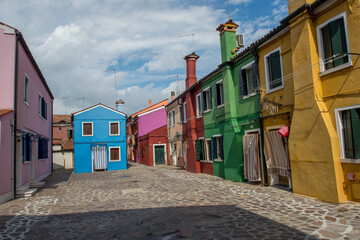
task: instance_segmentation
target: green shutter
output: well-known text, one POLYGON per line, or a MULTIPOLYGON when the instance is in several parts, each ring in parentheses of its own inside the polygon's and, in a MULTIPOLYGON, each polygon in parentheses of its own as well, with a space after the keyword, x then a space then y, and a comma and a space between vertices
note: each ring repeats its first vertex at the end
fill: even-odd
POLYGON ((350 110, 344 110, 346 111, 342 111, 342 120, 343 126, 344 148, 345 158, 349 158, 353 159, 354 157, 353 143, 352 138, 351 119, 350 110))
POLYGON ((200 161, 201 159, 201 145, 200 140, 195 140, 195 144, 196 156, 196 160, 200 161))
POLYGON ((360 108, 356 108, 351 110, 351 120, 352 132, 353 142, 354 158, 356 159, 360 159, 360 108))
POLYGON ((246 70, 240 70, 239 75, 239 82, 240 96, 246 96, 247 94, 247 87, 246 74, 246 70))
POLYGON ((216 151, 215 153, 216 149, 216 141, 214 137, 212 137, 211 140, 211 154, 212 160, 216 159, 216 151))
POLYGON ((223 145, 223 136, 220 136, 219 139, 220 148, 219 146, 220 150, 220 154, 221 158, 222 159, 224 160, 224 156, 223 145))
POLYGON ((329 25, 326 25, 321 31, 322 35, 323 47, 324 53, 325 69, 328 69, 333 67, 333 63, 331 58, 333 54, 332 55, 331 45, 331 41, 329 25))
POLYGON ((269 55, 270 73, 270 89, 272 89, 278 87, 282 85, 281 64, 280 57, 280 53, 281 52, 277 51, 269 55))
MULTIPOLYGON (((346 36, 345 34, 344 21, 342 17, 341 18, 336 20, 329 23, 329 28, 331 36, 331 40, 332 52, 333 55, 340 54, 347 51, 346 36)), ((334 67, 338 66, 347 62, 348 62, 348 57, 346 56, 339 58, 339 56, 336 56, 337 60, 334 60, 334 67)))

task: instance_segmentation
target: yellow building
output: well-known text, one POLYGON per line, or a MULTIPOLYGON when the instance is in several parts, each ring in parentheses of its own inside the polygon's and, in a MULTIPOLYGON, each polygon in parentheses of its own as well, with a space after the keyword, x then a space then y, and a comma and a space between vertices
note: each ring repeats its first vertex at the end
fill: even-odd
POLYGON ((294 105, 289 142, 289 148, 293 190, 296 193, 312 196, 329 202, 360 201, 360 79, 360 62, 359 58, 360 48, 360 1, 342 0, 316 1, 312 0, 288 0, 289 16, 281 22, 290 26, 292 72, 294 99, 294 105))

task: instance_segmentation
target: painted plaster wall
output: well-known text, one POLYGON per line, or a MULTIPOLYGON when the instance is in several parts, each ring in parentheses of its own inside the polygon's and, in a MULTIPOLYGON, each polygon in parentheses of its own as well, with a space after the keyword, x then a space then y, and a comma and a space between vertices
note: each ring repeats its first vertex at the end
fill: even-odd
POLYGON ((62 126, 56 125, 56 127, 54 122, 53 131, 53 138, 69 139, 68 138, 68 130, 69 130, 73 128, 70 126, 62 126))
MULTIPOLYGON (((170 145, 176 145, 177 166, 182 167, 184 167, 184 159, 181 155, 180 139, 182 139, 182 136, 181 136, 183 132, 182 127, 182 122, 185 120, 183 119, 181 123, 179 120, 179 106, 180 106, 177 102, 177 101, 167 106, 167 116, 168 116, 170 112, 172 117, 172 111, 175 110, 175 126, 173 126, 171 121, 171 125, 169 128, 169 121, 167 121, 168 126, 168 135, 169 137, 168 150, 169 148, 168 163, 174 166, 172 153, 170 151, 170 145), (181 135, 177 138, 175 137, 177 133, 181 135)), ((183 118, 184 116, 183 111, 181 114, 183 118)))
POLYGON ((4 34, 4 29, 2 29, 0 24, 0 84, 0 108, 9 109, 14 109, 14 83, 15 75, 14 77, 15 68, 14 64, 15 60, 15 34, 4 34))
MULTIPOLYGON (((324 76, 319 76, 319 67, 294 75, 295 91, 295 108, 293 120, 293 124, 296 124, 296 129, 290 137, 291 162, 293 171, 294 192, 319 198, 327 201, 340 202, 351 200, 351 187, 345 177, 346 173, 360 170, 357 164, 341 164, 340 155, 340 149, 334 112, 336 108, 358 104, 360 99, 358 94, 352 94, 352 91, 359 91, 359 83, 358 79, 359 73, 357 69, 359 65, 356 60, 358 57, 352 56, 353 66, 324 76), (319 151, 319 149, 327 149, 327 151, 319 151), (308 91, 301 91, 304 87, 308 91)), ((335 4, 324 12, 316 15, 314 21, 310 21, 308 17, 304 16, 292 22, 291 35, 294 52, 293 57, 294 71, 307 67, 311 64, 317 64, 319 60, 316 33, 316 27, 327 20, 345 11, 350 45, 350 52, 359 52, 359 33, 358 29, 359 17, 359 1, 350 2, 344 1, 335 4)))
POLYGON ((9 113, 5 115, 0 117, 1 126, 0 127, 0 167, 0 204, 3 202, 11 199, 11 196, 4 196, 8 194, 12 192, 11 186, 12 188, 11 178, 12 172, 12 168, 11 164, 12 160, 12 128, 10 125, 10 121, 13 117, 13 113, 9 113))
MULTIPOLYGON (((139 138, 139 149, 140 163, 149 166, 154 166, 155 164, 154 158, 153 156, 154 152, 153 145, 156 144, 163 144, 167 145, 167 128, 168 127, 164 126, 150 132, 146 135, 139 138)), ((165 164, 167 164, 168 160, 167 156, 169 155, 168 151, 168 147, 166 145, 165 157, 164 155, 165 160, 165 164)))
MULTIPOLYGON (((74 168, 73 163, 73 152, 71 151, 55 151, 54 147, 53 149, 53 168, 56 169, 72 169, 74 168)), ((61 146, 60 147, 61 149, 61 146)))
MULTIPOLYGON (((51 137, 51 129, 52 125, 51 121, 52 109, 52 100, 50 95, 46 89, 30 59, 26 53, 24 48, 19 41, 19 52, 18 75, 18 86, 17 109, 17 128, 21 130, 30 131, 38 134, 49 139, 48 149, 49 157, 43 160, 37 160, 38 152, 37 154, 38 147, 36 142, 33 148, 35 158, 34 161, 34 175, 35 179, 51 173, 51 167, 52 147, 50 143, 51 137), (47 120, 43 119, 38 113, 38 100, 39 94, 44 97, 47 104, 47 120), (29 79, 29 91, 28 104, 24 102, 25 90, 25 75, 27 75, 29 79)), ((21 184, 29 183, 29 163, 21 163, 21 184)))
POLYGON ((138 117, 138 130, 139 136, 142 136, 162 126, 166 126, 167 124, 167 120, 166 111, 165 107, 162 107, 162 108, 145 114, 138 117))

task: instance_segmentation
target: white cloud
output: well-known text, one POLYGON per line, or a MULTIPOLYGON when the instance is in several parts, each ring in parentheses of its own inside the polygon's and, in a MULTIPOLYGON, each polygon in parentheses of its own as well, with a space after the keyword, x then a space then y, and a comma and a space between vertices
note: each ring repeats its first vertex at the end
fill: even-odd
POLYGON ((241 4, 250 2, 253 0, 230 0, 230 3, 235 4, 241 4))

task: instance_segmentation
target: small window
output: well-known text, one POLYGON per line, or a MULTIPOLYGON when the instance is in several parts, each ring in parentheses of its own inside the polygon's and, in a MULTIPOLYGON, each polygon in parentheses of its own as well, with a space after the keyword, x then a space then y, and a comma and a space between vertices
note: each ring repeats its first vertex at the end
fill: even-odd
POLYGON ((257 78, 256 77, 257 73, 255 71, 255 65, 254 61, 250 63, 246 65, 245 65, 239 73, 239 76, 240 96, 247 96, 251 94, 256 92, 258 88, 257 78))
POLYGON ((173 119, 172 125, 175 126, 175 110, 172 110, 172 121, 173 119))
POLYGON ((31 161, 32 150, 31 147, 31 136, 29 134, 25 134, 24 136, 23 134, 23 162, 26 162, 31 161))
POLYGON ((199 140, 195 140, 195 144, 196 156, 196 160, 201 161, 205 160, 204 142, 204 139, 197 139, 199 140))
POLYGON ((206 155, 205 158, 207 161, 212 161, 212 148, 211 139, 206 139, 205 142, 206 155))
POLYGON ((170 128, 171 126, 171 112, 169 112, 168 115, 168 124, 170 128))
POLYGON ((224 159, 223 146, 223 136, 214 136, 211 140, 212 144, 212 148, 211 146, 212 152, 212 159, 215 160, 222 160, 224 159))
POLYGON ((81 135, 86 136, 93 136, 93 123, 85 122, 83 122, 82 125, 82 131, 83 129, 82 133, 84 133, 81 135))
POLYGON ((360 159, 360 107, 355 108, 351 108, 340 111, 339 112, 338 116, 340 120, 340 126, 337 125, 339 134, 342 159, 360 159))
POLYGON ((216 106, 219 107, 223 106, 224 104, 224 99, 223 86, 223 82, 222 80, 216 83, 216 106))
POLYGON ((67 130, 68 132, 68 139, 73 139, 73 129, 69 129, 67 130))
POLYGON ((182 121, 182 106, 180 105, 178 109, 179 119, 179 123, 183 122, 182 121))
POLYGON ((265 55, 265 63, 266 77, 266 81, 267 91, 272 90, 280 89, 283 85, 282 72, 281 62, 280 47, 272 52, 268 53, 270 54, 265 55))
POLYGON ((25 77, 25 81, 24 94, 24 100, 28 105, 29 103, 29 79, 26 75, 25 77))
POLYGON ((200 92, 197 96, 196 94, 196 115, 197 117, 201 117, 202 115, 202 103, 201 98, 201 94, 200 92))
POLYGON ((186 105, 187 106, 185 101, 183 107, 185 108, 183 109, 184 113, 184 123, 188 122, 187 121, 187 109, 186 105))
POLYGON ((40 94, 38 100, 38 112, 41 117, 46 120, 47 118, 47 103, 45 101, 44 96, 43 98, 40 94))
POLYGON ((118 135, 120 134, 119 123, 120 122, 110 122, 109 125, 110 136, 114 135, 118 135))
POLYGON ((345 12, 333 18, 317 27, 318 43, 320 62, 321 72, 341 65, 349 62, 350 60, 348 55, 343 53, 348 53, 348 43, 346 31, 345 12))
POLYGON ((110 147, 109 150, 110 160, 108 161, 118 161, 122 160, 120 158, 120 147, 110 147))
POLYGON ((212 101, 211 92, 211 87, 208 88, 203 91, 203 110, 204 112, 208 110, 211 110, 212 108, 212 104, 211 99, 212 101))
POLYGON ((38 141, 38 159, 44 159, 48 158, 48 139, 40 137, 38 141))

